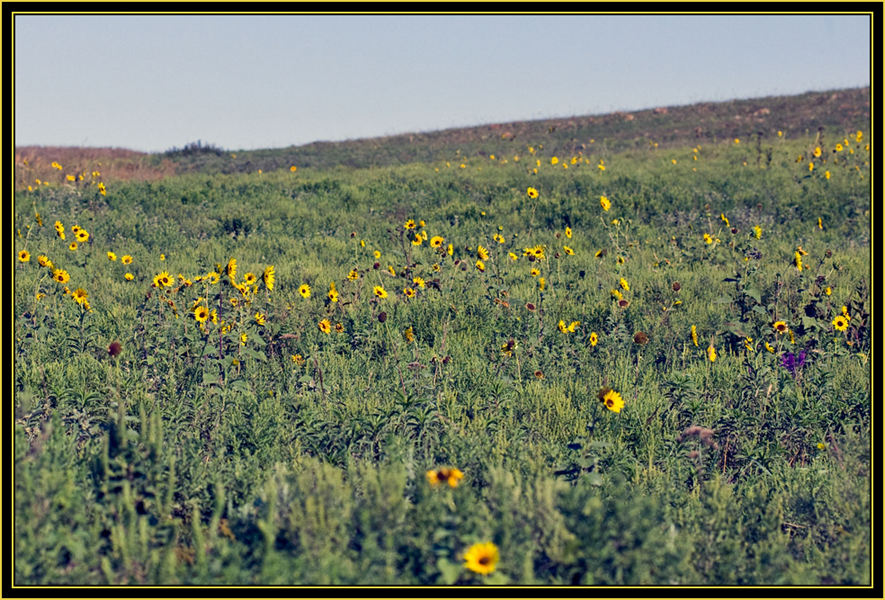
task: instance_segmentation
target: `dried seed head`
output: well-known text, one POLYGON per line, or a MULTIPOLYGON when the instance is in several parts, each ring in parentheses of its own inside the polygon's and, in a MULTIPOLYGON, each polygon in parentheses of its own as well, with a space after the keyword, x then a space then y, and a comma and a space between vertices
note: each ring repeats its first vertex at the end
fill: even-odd
POLYGON ((122 353, 122 344, 118 341, 113 341, 108 348, 108 355, 111 357, 115 357, 122 353))
POLYGON ((379 322, 383 323, 386 321, 387 317, 387 313, 385 312, 380 312, 377 317, 379 322))

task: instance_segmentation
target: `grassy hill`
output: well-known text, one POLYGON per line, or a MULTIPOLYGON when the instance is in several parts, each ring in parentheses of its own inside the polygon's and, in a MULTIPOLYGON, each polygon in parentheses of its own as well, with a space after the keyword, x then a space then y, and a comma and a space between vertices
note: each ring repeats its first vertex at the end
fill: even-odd
POLYGON ((279 149, 241 151, 194 143, 154 155, 118 149, 89 149, 42 147, 16 147, 17 188, 34 183, 34 179, 61 183, 68 174, 85 174, 88 182, 92 171, 102 172, 102 180, 155 180, 177 173, 217 173, 270 172, 291 167, 323 169, 338 166, 353 168, 483 158, 494 155, 504 158, 526 154, 527 146, 542 146, 546 155, 608 156, 621 151, 643 149, 713 144, 738 138, 747 143, 749 154, 757 144, 767 145, 782 132, 789 139, 818 135, 840 137, 864 127, 870 120, 870 88, 858 88, 784 96, 659 108, 626 113, 514 122, 339 142, 319 142, 279 149), (63 172, 50 167, 53 160, 64 166, 63 172))

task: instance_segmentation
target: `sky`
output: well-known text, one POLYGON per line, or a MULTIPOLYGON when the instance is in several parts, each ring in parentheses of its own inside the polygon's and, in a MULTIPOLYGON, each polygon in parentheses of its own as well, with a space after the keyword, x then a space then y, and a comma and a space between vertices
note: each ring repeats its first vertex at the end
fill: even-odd
POLYGON ((14 22, 14 132, 16 145, 118 147, 157 153, 200 140, 228 150, 272 148, 502 122, 583 115, 870 85, 870 19, 868 15, 789 16, 561 15, 490 16, 132 15, 16 15, 14 22))

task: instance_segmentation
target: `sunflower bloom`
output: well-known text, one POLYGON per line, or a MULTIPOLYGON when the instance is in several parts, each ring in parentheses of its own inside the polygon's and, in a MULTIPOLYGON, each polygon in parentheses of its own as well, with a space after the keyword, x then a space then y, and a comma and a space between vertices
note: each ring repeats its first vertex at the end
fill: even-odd
POLYGON ((76 237, 78 242, 83 243, 88 242, 90 235, 85 229, 81 229, 76 232, 76 237))
POLYGON ((444 241, 444 238, 441 236, 435 236, 430 239, 430 246, 433 248, 440 248, 444 241))
POLYGON ((481 260, 488 260, 489 256, 487 249, 483 246, 482 245, 478 245, 477 250, 477 258, 481 260))
POLYGON ((43 255, 39 255, 37 258, 38 264, 42 267, 52 268, 53 266, 52 262, 47 256, 43 255))
POLYGON ((373 293, 379 298, 383 299, 387 298, 388 295, 385 289, 381 286, 375 286, 373 289, 373 293))
POLYGON ((848 319, 842 315, 837 315, 832 322, 835 329, 839 331, 845 331, 848 326, 848 319))
POLYGON ((168 272, 164 271, 154 277, 153 281, 154 287, 159 288, 168 287, 172 286, 174 282, 172 278, 168 272))
POLYGON ((537 190, 538 189, 532 188, 534 187, 529 187, 527 190, 527 194, 531 199, 535 199, 537 198, 539 194, 537 190))
POLYGON ((117 259, 117 257, 115 253, 109 251, 107 254, 108 259, 112 261, 116 261, 117 259))
POLYGON ((63 284, 67 283, 70 279, 69 274, 64 270, 60 269, 56 269, 53 273, 53 279, 57 282, 63 284))
POLYGON ((598 343, 598 336, 596 332, 592 332, 589 339, 591 346, 595 347, 598 343))
POLYGON ((620 283, 621 288, 625 290, 625 291, 629 291, 629 285, 625 278, 621 278, 619 283, 620 283))
POLYGON ((572 230, 570 227, 566 227, 565 229, 565 233, 566 237, 570 239, 572 236, 572 230))
POLYGON ((26 250, 21 250, 18 254, 18 260, 23 263, 25 262, 29 262, 30 260, 30 255, 28 251, 26 250))
POLYGON ((600 199, 600 205, 603 209, 603 210, 607 211, 611 208, 611 203, 605 196, 601 196, 600 199))
POLYGON ((598 393, 598 397, 601 403, 602 403, 610 410, 618 414, 625 405, 625 403, 619 393, 609 388, 602 388, 598 393))
POLYGON ((773 328, 777 333, 781 334, 785 333, 790 329, 784 321, 778 321, 773 324, 773 328))
POLYGON ((237 268, 237 263, 235 258, 231 258, 226 268, 227 275, 231 281, 235 280, 237 268))
POLYGON ((121 263, 125 265, 127 265, 131 264, 133 260, 131 256, 129 255, 124 255, 121 259, 121 263))
POLYGON ((209 316, 209 312, 207 308, 203 306, 199 306, 194 309, 194 316, 196 320, 200 323, 204 323, 208 320, 209 316))
POLYGON ((473 544, 464 555, 465 567, 471 571, 484 575, 488 575, 495 571, 499 559, 499 552, 497 546, 492 542, 473 544))
POLYGON ((696 326, 693 325, 691 328, 691 338, 695 346, 697 347, 699 346, 697 333, 696 326))
POLYGON ((709 358, 710 362, 715 362, 715 361, 717 357, 715 349, 713 345, 711 344, 706 350, 708 358, 709 358))
POLYGON ((455 488, 463 477, 463 473, 458 468, 442 467, 437 469, 431 470, 426 472, 426 476, 431 486, 436 487, 447 483, 451 488, 455 488))
POLYGON ((300 286, 298 291, 300 295, 304 298, 309 298, 311 294, 311 289, 309 285, 305 283, 300 286))
POLYGON ((275 271, 274 266, 267 266, 263 273, 263 280, 267 289, 270 291, 273 291, 275 280, 275 271))
POLYGON ((476 267, 479 271, 484 272, 485 270, 485 266, 482 260, 477 260, 475 264, 476 267))
POLYGON ((318 323, 318 327, 322 333, 327 334, 331 333, 331 323, 328 319, 324 319, 318 323))

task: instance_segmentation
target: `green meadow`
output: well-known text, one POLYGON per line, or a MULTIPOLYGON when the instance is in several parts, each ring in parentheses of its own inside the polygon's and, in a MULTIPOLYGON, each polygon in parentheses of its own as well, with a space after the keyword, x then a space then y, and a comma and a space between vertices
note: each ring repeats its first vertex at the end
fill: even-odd
POLYGON ((598 118, 457 131, 256 152, 225 151, 202 143, 148 157, 81 160, 77 169, 50 155, 18 163, 14 215, 14 364, 15 585, 260 584, 289 585, 871 585, 871 143, 868 88, 827 104, 827 94, 598 118), (163 168, 163 177, 102 177, 102 169, 123 172, 141 172, 163 168), (754 122, 734 131, 734 112, 754 122))

